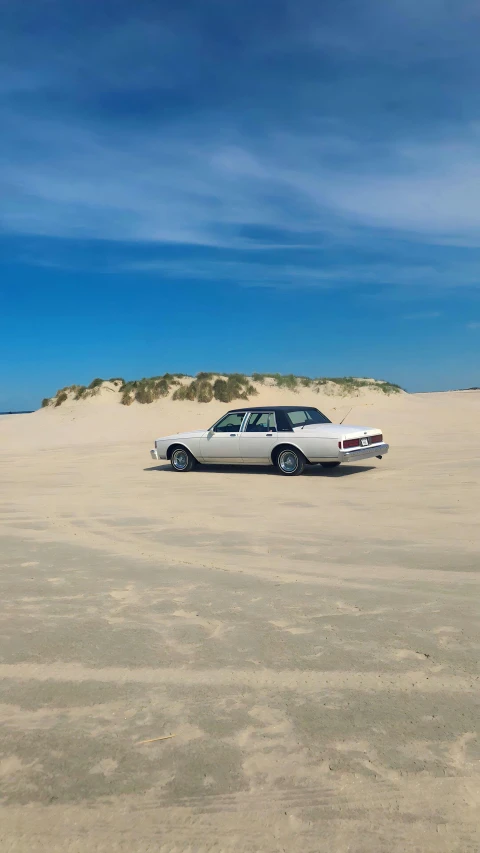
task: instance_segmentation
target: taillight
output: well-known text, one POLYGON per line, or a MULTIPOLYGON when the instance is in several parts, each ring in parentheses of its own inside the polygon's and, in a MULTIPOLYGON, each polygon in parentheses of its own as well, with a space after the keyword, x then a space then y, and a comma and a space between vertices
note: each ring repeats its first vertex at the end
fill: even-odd
POLYGON ((357 438, 355 439, 345 440, 343 441, 343 445, 344 449, 346 448, 350 448, 360 446, 360 440, 361 439, 357 438))
MULTIPOLYGON (((371 437, 350 439, 345 439, 343 442, 343 448, 346 449, 363 446, 366 446, 383 442, 383 435, 379 434, 371 437), (367 444, 364 444, 365 440, 367 441, 367 444)), ((339 445, 340 448, 340 442, 339 445)))

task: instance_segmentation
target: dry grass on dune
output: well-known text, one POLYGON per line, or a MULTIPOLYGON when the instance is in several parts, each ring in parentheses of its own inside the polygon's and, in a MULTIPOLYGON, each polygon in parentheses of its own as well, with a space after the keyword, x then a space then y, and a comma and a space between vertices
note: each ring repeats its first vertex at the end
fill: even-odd
POLYGON ((195 401, 208 404, 214 400, 224 403, 249 399, 268 389, 278 389, 298 394, 307 390, 333 396, 359 396, 364 390, 371 390, 388 395, 402 393, 399 385, 382 380, 350 377, 314 378, 303 376, 253 373, 250 377, 240 373, 226 374, 201 372, 194 377, 178 373, 168 373, 138 380, 126 380, 119 378, 104 380, 96 377, 88 386, 72 385, 59 389, 53 397, 43 399, 42 407, 58 407, 67 402, 85 400, 97 396, 104 391, 115 394, 116 400, 127 407, 135 403, 150 404, 162 398, 170 398, 176 401, 195 401))

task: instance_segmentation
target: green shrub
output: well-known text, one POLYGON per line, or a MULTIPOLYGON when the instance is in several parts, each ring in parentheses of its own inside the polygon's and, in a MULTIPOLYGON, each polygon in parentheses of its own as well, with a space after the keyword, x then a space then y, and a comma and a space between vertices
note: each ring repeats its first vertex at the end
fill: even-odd
POLYGON ((158 397, 167 397, 170 389, 169 381, 164 377, 157 382, 156 386, 156 390, 158 397))
POLYGON ((127 381, 123 380, 120 389, 122 396, 121 402, 123 402, 123 396, 127 402, 123 403, 129 405, 135 400, 142 404, 149 404, 162 397, 168 396, 171 382, 170 381, 171 374, 167 374, 148 378, 144 378, 140 380, 127 381))
POLYGON ((235 373, 228 376, 227 381, 230 391, 230 396, 231 400, 238 399, 247 399, 246 387, 250 384, 246 376, 242 374, 235 373))
POLYGON ((257 373, 253 373, 251 377, 252 381, 256 382, 263 385, 265 380, 266 376, 265 374, 257 373))
POLYGON ((227 403, 231 401, 230 390, 226 380, 222 379, 218 379, 214 382, 213 389, 213 394, 216 400, 227 403))
POLYGON ((90 390, 92 390, 96 388, 101 386, 103 384, 104 380, 99 378, 94 378, 87 388, 90 390))
POLYGON ((50 402, 50 398, 44 398, 41 403, 41 407, 43 408, 48 407, 48 406, 50 402))
POLYGON ((198 388, 196 381, 192 381, 189 385, 186 386, 186 399, 191 401, 195 400, 197 396, 198 388))
POLYGON ((194 380, 188 385, 182 385, 177 388, 173 395, 173 400, 187 400, 194 401, 197 396, 197 384, 194 380))
POLYGON ((127 381, 123 383, 119 390, 122 392, 127 391, 133 390, 138 386, 139 382, 135 380, 133 381, 127 381))
POLYGON ((234 373, 229 375, 225 378, 218 378, 213 385, 213 395, 216 400, 228 403, 233 400, 240 399, 247 400, 249 396, 253 396, 258 393, 246 376, 243 374, 234 373))
POLYGON ((245 392, 245 390, 243 385, 240 380, 239 382, 236 375, 227 377, 227 385, 229 401, 237 399, 242 399, 245 392))
POLYGON ((285 388, 289 390, 296 391, 297 389, 297 378, 292 374, 286 375, 282 375, 277 373, 273 377, 277 386, 280 388, 285 388))
POLYGON ((213 391, 213 387, 210 381, 206 380, 203 380, 198 383, 197 398, 198 402, 205 403, 209 403, 213 398, 214 393, 213 391))
POLYGON ((106 380, 110 383, 116 384, 119 383, 123 386, 125 384, 125 380, 124 379, 120 377, 115 377, 117 378, 112 378, 108 380, 106 380))
POLYGON ((86 386, 77 386, 75 393, 74 399, 76 400, 80 400, 82 398, 86 395, 87 390, 86 386))
POLYGON ((169 385, 173 382, 175 375, 175 374, 170 373, 166 372, 166 373, 159 375, 158 375, 151 377, 151 379, 156 381, 165 380, 169 385))
POLYGON ((183 400, 187 399, 186 396, 186 386, 180 385, 175 391, 172 396, 173 401, 174 400, 183 400))
POLYGON ((398 384, 385 381, 382 381, 378 383, 377 382, 376 387, 388 395, 392 394, 399 393, 403 390, 398 384))
POLYGON ((137 383, 134 393, 135 400, 142 404, 149 404, 160 398, 168 395, 169 389, 168 383, 163 377, 159 378, 143 379, 137 383))
POLYGON ((214 374, 210 372, 199 372, 196 376, 196 380, 200 382, 206 380, 210 380, 213 378, 214 374))
POLYGON ((131 390, 127 390, 122 393, 121 399, 120 401, 122 405, 124 405, 128 406, 132 404, 135 398, 133 393, 131 390))
POLYGON ((354 395, 357 390, 365 385, 371 384, 360 380, 355 380, 351 377, 328 377, 327 381, 337 386, 338 390, 342 396, 354 395))
POLYGON ((153 402, 153 389, 145 384, 140 384, 135 393, 135 399, 138 403, 143 404, 148 404, 153 402))
POLYGON ((55 407, 58 407, 68 399, 68 395, 65 391, 61 391, 57 396, 56 398, 55 407))
POLYGON ((316 380, 323 383, 330 382, 337 386, 342 395, 346 396, 350 394, 355 394, 359 389, 366 388, 382 391, 387 394, 398 393, 402 390, 400 386, 385 381, 379 382, 371 381, 367 379, 363 379, 351 377, 332 377, 322 380, 316 380))

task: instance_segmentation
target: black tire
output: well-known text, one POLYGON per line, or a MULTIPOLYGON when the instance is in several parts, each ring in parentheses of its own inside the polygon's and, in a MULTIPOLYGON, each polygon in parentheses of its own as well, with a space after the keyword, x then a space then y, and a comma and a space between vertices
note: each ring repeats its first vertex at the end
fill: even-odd
POLYGON ((326 468, 335 468, 337 467, 342 463, 338 461, 331 461, 333 462, 328 462, 320 463, 321 467, 326 468))
POLYGON ((196 463, 195 459, 188 449, 184 447, 179 446, 174 448, 171 454, 170 461, 172 469, 177 472, 180 473, 191 471, 194 467, 196 463))
POLYGON ((303 454, 295 448, 291 447, 284 447, 279 450, 276 456, 275 463, 278 470, 282 475, 289 476, 297 476, 303 474, 306 464, 306 460, 303 454))

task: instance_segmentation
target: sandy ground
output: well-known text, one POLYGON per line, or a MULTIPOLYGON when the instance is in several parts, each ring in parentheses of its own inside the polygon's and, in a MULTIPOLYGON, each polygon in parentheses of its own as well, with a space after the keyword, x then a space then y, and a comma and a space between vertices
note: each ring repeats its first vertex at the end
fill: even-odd
POLYGON ((140 853, 144 851, 354 853, 466 853, 480 850, 480 753, 476 735, 478 725, 480 453, 480 392, 387 397, 372 393, 355 400, 317 400, 334 421, 355 405, 347 421, 382 427, 392 449, 386 459, 328 471, 315 467, 300 478, 283 478, 268 469, 203 468, 183 476, 149 460, 152 439, 175 428, 208 426, 226 407, 219 404, 163 403, 126 409, 103 398, 24 416, 0 418, 0 796, 0 850, 4 853, 140 853), (143 745, 139 741, 171 734, 174 738, 143 745))

